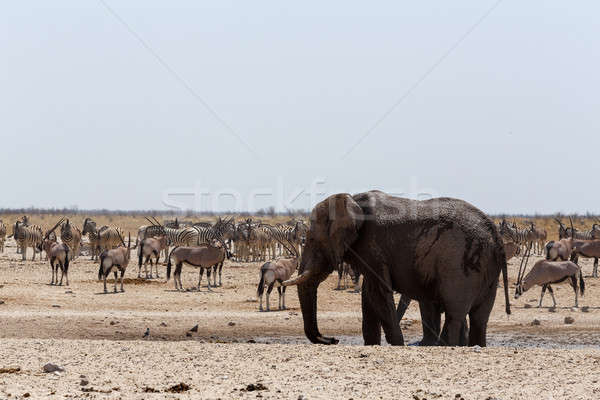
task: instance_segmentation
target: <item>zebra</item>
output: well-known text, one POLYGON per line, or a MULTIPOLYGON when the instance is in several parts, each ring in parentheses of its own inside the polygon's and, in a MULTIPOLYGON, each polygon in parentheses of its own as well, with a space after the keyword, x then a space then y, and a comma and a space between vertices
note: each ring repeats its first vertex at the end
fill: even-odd
POLYGON ((22 221, 16 221, 13 228, 13 235, 17 244, 17 248, 21 247, 22 260, 25 261, 26 259, 26 251, 28 247, 32 247, 33 252, 32 262, 35 260, 36 248, 41 244, 42 240, 42 231, 41 227, 34 225, 25 226, 22 221))
POLYGON ((262 259, 267 260, 270 251, 274 259, 275 255, 275 251, 276 247, 265 225, 259 222, 254 222, 250 217, 238 227, 245 249, 246 261, 258 261, 262 259))
POLYGON ((2 220, 0 220, 0 253, 2 253, 4 252, 6 233, 6 227, 2 220))
POLYGON ((525 229, 519 230, 514 221, 511 227, 504 218, 500 224, 499 231, 504 240, 513 242, 519 246, 519 248, 523 247, 527 248, 532 245, 534 240, 530 229, 525 229))
POLYGON ((300 254, 302 247, 308 228, 304 221, 300 220, 291 220, 285 225, 279 225, 282 229, 286 231, 288 241, 292 243, 300 254))
POLYGON ((65 223, 61 227, 60 235, 61 241, 69 247, 71 251, 71 260, 79 256, 82 236, 81 231, 70 223, 69 219, 66 219, 65 223))
POLYGON ((579 240, 593 240, 596 238, 600 238, 598 224, 594 224, 591 230, 585 231, 580 231, 572 227, 568 228, 563 225, 562 221, 555 217, 555 221, 559 224, 559 229, 558 233, 559 235, 559 239, 563 239, 572 237, 579 240))
POLYGON ((537 228, 534 223, 530 221, 530 226, 531 227, 527 228, 528 232, 528 239, 530 239, 533 245, 532 249, 536 251, 538 255, 542 255, 544 250, 547 237, 547 233, 546 230, 537 228))
MULTIPOLYGON (((23 226, 29 226, 29 218, 27 215, 23 215, 25 216, 22 216, 20 221, 22 222, 23 226)), ((21 253, 21 248, 18 246, 17 245, 16 253, 19 254, 21 253)), ((12 234, 11 236, 13 236, 12 234)))
MULTIPOLYGON (((292 255, 287 247, 283 247, 282 243, 286 243, 291 246, 297 251, 295 236, 295 226, 283 225, 279 224, 274 226, 263 224, 263 227, 267 229, 269 234, 278 246, 281 250, 279 255, 284 255, 288 256, 292 255)), ((276 251, 272 251, 273 258, 277 257, 276 251)))
POLYGON ((88 240, 90 248, 91 257, 91 261, 98 260, 99 253, 98 248, 99 250, 98 243, 99 231, 105 229, 109 227, 105 226, 101 227, 100 230, 96 229, 96 223, 90 218, 85 218, 83 225, 82 232, 82 236, 88 235, 88 240))
POLYGON ((122 230, 117 227, 113 227, 103 226, 99 229, 96 228, 96 223, 90 218, 85 218, 82 231, 82 235, 88 234, 88 238, 90 246, 90 251, 92 255, 92 260, 97 260, 100 253, 105 250, 109 250, 117 247, 121 245, 122 230))

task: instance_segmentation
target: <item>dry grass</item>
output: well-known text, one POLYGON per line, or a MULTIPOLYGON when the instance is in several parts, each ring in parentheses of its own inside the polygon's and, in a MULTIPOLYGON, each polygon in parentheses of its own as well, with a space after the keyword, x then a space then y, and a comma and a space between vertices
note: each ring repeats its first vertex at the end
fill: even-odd
MULTIPOLYGON (((111 226, 116 226, 122 228, 125 234, 131 233, 133 238, 137 233, 137 231, 140 226, 149 224, 147 220, 142 216, 114 215, 97 215, 90 217, 96 222, 99 227, 104 225, 111 226)), ((60 218, 65 217, 72 221, 80 230, 87 215, 79 214, 27 214, 30 219, 30 223, 38 225, 45 229, 50 229, 60 218)), ((17 220, 23 218, 23 213, 15 214, 0 214, 0 219, 7 225, 7 234, 12 233, 12 226, 17 220)), ((262 217, 254 216, 253 219, 272 224, 280 223, 284 223, 293 218, 288 216, 260 216, 262 217)), ((206 217, 192 218, 182 217, 178 220, 191 220, 195 222, 205 222, 214 223, 217 217, 206 217)), ((165 219, 173 220, 174 216, 163 216, 157 215, 156 218, 161 222, 165 219)), ((238 220, 247 218, 230 215, 238 220)), ((222 218, 227 218, 231 216, 222 216, 222 218)))
MULTIPOLYGON (((91 217, 96 221, 98 226, 106 225, 111 226, 117 226, 123 229, 125 234, 130 233, 134 236, 140 226, 149 224, 143 216, 113 215, 100 215, 91 217)), ((64 216, 72 221, 81 229, 86 216, 81 214, 27 214, 30 218, 31 223, 39 225, 46 229, 51 228, 58 220, 64 216)), ((515 220, 520 228, 526 227, 527 221, 533 221, 537 227, 545 229, 548 234, 548 240, 558 240, 558 226, 553 217, 522 217, 514 218, 510 217, 506 219, 511 222, 515 220)), ((573 222, 576 229, 583 230, 590 230, 593 224, 599 222, 598 218, 582 217, 574 217, 573 222)), ((286 216, 254 216, 253 219, 259 219, 264 222, 273 224, 286 222, 292 217, 286 216)), ((12 224, 24 214, 0 214, 0 218, 7 226, 9 232, 12 232, 12 224)), ((195 222, 208 222, 213 223, 217 217, 204 217, 192 218, 182 217, 181 220, 192 220, 195 222)), ((170 216, 155 216, 160 221, 167 219, 173 219, 174 217, 170 216)), ((562 217, 563 222, 568 228, 569 224, 568 217, 562 217)), ((246 217, 231 215, 237 220, 245 219, 246 217)), ((502 218, 494 218, 494 222, 500 222, 502 218)))

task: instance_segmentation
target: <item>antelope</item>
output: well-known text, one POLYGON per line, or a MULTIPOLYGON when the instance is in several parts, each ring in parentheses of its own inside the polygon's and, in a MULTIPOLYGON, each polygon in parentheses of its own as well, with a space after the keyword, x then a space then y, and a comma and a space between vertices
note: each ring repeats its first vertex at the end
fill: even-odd
POLYGON ((58 243, 57 237, 55 233, 56 228, 65 220, 63 216, 50 230, 46 231, 41 241, 38 245, 37 249, 41 256, 42 250, 45 254, 45 261, 49 261, 49 252, 52 244, 58 243))
POLYGON ((579 276, 579 288, 581 296, 584 297, 585 287, 585 283, 583 279, 583 275, 579 266, 573 262, 569 261, 553 261, 541 260, 536 262, 529 273, 517 284, 515 294, 515 299, 518 299, 521 295, 532 287, 536 285, 542 286, 542 289, 538 308, 542 306, 542 302, 546 289, 548 289, 553 299, 553 306, 556 307, 556 302, 551 284, 561 283, 568 280, 568 282, 572 287, 575 293, 575 307, 578 307, 578 290, 577 292, 578 283, 577 279, 579 276))
POLYGON ((123 283, 124 275, 130 259, 131 249, 131 235, 129 234, 128 244, 125 247, 125 242, 119 232, 118 236, 121 242, 122 246, 116 247, 118 248, 103 251, 100 255, 100 264, 98 274, 98 280, 103 279, 104 287, 104 293, 107 293, 107 276, 114 268, 114 292, 117 293, 117 271, 120 271, 120 288, 121 292, 124 292, 123 283))
POLYGON ((3 253, 4 251, 5 245, 6 231, 6 227, 2 220, 0 220, 0 253, 3 253))
MULTIPOLYGON (((143 263, 147 280, 148 276, 147 264, 150 262, 150 274, 149 278, 152 279, 152 268, 153 264, 152 257, 154 256, 156 259, 154 264, 156 269, 156 277, 159 278, 158 265, 161 251, 167 248, 167 239, 165 235, 161 236, 142 239, 139 244, 138 253, 138 278, 141 278, 141 268, 143 263)), ((138 246, 137 240, 135 248, 138 246)))
POLYGON ((282 286, 282 283, 290 278, 299 266, 299 255, 298 251, 295 247, 293 242, 282 239, 275 228, 267 225, 265 227, 271 231, 272 237, 275 240, 286 250, 293 256, 291 257, 279 258, 274 261, 270 261, 263 264, 260 271, 260 279, 257 290, 257 296, 260 302, 259 307, 259 311, 263 311, 263 296, 265 285, 267 286, 266 303, 266 311, 270 311, 270 303, 269 298, 273 288, 276 283, 279 296, 279 302, 278 306, 279 310, 285 310, 285 294, 286 286, 282 286))
POLYGON ((71 222, 67 218, 66 221, 61 227, 60 236, 62 242, 67 245, 71 249, 72 257, 75 258, 79 256, 82 235, 78 228, 69 223, 71 222))
MULTIPOLYGON (((598 277, 598 260, 600 257, 600 240, 589 240, 577 239, 577 232, 572 226, 569 232, 571 237, 567 238, 563 238, 558 241, 550 241, 546 246, 547 260, 557 260, 559 259, 564 261, 570 259, 577 264, 579 257, 594 258, 594 264, 592 277, 598 277)), ((590 232, 594 232, 595 236, 596 223, 590 232)), ((591 233, 588 237, 593 238, 591 233)), ((565 228, 561 224, 561 229, 565 228)))
MULTIPOLYGON (((198 287, 198 291, 200 291, 201 281, 204 269, 207 269, 207 274, 208 282, 207 286, 209 291, 211 291, 210 282, 210 277, 211 267, 215 268, 215 276, 217 266, 222 265, 228 253, 226 249, 218 242, 219 246, 211 245, 205 245, 194 247, 175 247, 169 255, 167 263, 167 282, 170 278, 172 265, 172 259, 174 259, 175 267, 174 276, 175 290, 184 290, 181 280, 181 273, 183 262, 200 269, 198 287)), ((215 287, 216 285, 216 275, 215 277, 215 287)), ((217 242, 212 243, 217 245, 217 242)))
POLYGON ((55 229, 65 220, 62 217, 55 225, 54 227, 47 231, 37 248, 40 253, 43 251, 46 253, 46 257, 50 262, 52 277, 50 285, 58 284, 58 285, 62 286, 63 277, 66 277, 66 284, 69 285, 68 270, 69 265, 72 255, 68 246, 64 243, 59 244, 56 239, 56 235, 54 233, 55 229), (61 270, 61 279, 59 284, 58 280, 58 270, 59 266, 61 270))
POLYGON ((57 284, 62 287, 63 277, 66 277, 66 285, 69 285, 68 271, 70 260, 72 257, 71 249, 66 244, 53 242, 48 239, 45 239, 43 245, 50 262, 52 273, 51 285, 57 284), (61 270, 61 278, 59 283, 58 279, 58 270, 59 266, 61 270))

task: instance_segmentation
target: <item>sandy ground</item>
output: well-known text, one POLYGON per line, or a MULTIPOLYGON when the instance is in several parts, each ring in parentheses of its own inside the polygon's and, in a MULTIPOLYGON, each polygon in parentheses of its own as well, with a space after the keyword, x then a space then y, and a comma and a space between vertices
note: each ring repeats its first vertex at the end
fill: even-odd
MULTIPOLYGON (((556 310, 536 308, 540 290, 536 287, 517 300, 512 299, 513 313, 509 318, 504 312, 504 297, 500 288, 490 323, 488 340, 491 347, 484 349, 362 347, 361 333, 360 294, 334 290, 338 276, 333 276, 321 286, 319 294, 319 325, 324 334, 340 337, 341 345, 330 347, 309 345, 304 337, 296 289, 289 289, 287 299, 288 310, 259 313, 255 296, 260 263, 226 262, 223 273, 223 285, 209 292, 204 284, 200 291, 174 292, 173 282, 165 282, 165 266, 160 266, 161 278, 152 280, 137 279, 137 265, 132 261, 126 276, 125 293, 103 294, 102 284, 96 280, 98 266, 83 255, 72 264, 69 286, 51 286, 49 264, 40 260, 22 262, 15 252, 14 242, 9 241, 6 252, 0 255, 0 319, 0 399, 22 397, 27 393, 33 398, 57 397, 124 398, 299 398, 427 398, 472 399, 543 398, 600 399, 600 349, 596 346, 600 341, 600 292, 597 279, 587 278, 587 295, 579 303, 587 309, 573 309, 573 291, 565 285, 555 288, 558 305, 556 310), (42 366, 48 362, 59 364, 67 370, 60 375, 42 373, 42 366), (189 385, 190 389, 182 393, 169 393, 168 388, 179 383, 189 385), (248 385, 261 383, 267 390, 246 390, 248 385), (572 317, 575 323, 565 324, 565 317, 572 317), (85 387, 80 385, 82 379, 90 381, 85 387), (197 324, 198 332, 188 332, 197 324), (142 339, 148 328, 150 335, 142 339)), ((418 307, 412 304, 402 325, 407 342, 415 341, 421 333, 418 307)), ((184 267, 183 283, 187 287, 197 286, 197 271, 184 267)), ((510 262, 511 296, 518 263, 510 262)), ((586 276, 591 272, 591 261, 582 262, 586 276)), ((270 302, 276 309, 277 295, 275 291, 270 302)), ((552 305, 551 297, 547 294, 544 305, 552 305)))

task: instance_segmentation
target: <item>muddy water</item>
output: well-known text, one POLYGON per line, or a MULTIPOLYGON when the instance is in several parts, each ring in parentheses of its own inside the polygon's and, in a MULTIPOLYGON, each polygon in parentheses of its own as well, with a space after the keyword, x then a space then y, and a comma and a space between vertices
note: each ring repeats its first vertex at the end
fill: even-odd
MULTIPOLYGON (((600 331, 596 333, 584 332, 573 334, 532 335, 526 334, 494 333, 488 334, 487 341, 488 346, 497 347, 535 348, 566 349, 600 348, 600 331)), ((309 341, 303 336, 275 336, 271 337, 258 337, 254 339, 257 343, 278 344, 305 344, 309 341)), ((340 341, 340 345, 363 346, 363 340, 362 336, 335 336, 340 341)), ((409 345, 415 345, 420 338, 416 336, 405 335, 405 342, 409 345)), ((382 344, 387 345, 383 336, 382 338, 382 344)))

